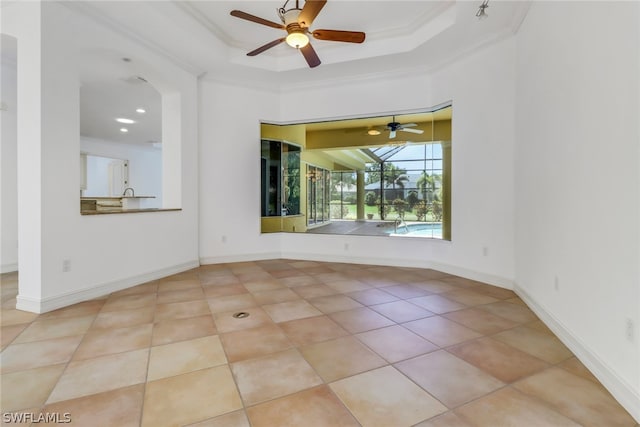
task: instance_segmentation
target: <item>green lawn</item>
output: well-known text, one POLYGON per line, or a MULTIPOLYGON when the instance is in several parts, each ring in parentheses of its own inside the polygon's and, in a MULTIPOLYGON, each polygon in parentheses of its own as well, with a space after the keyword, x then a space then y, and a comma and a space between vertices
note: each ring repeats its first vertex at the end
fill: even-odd
MULTIPOLYGON (((372 220, 380 220, 379 210, 379 206, 371 206, 365 205, 365 219, 368 219, 366 214, 373 214, 372 220)), ((343 205, 348 208, 348 212, 347 216, 342 219, 357 220, 357 209, 356 204, 343 205)), ((408 221, 417 221, 417 218, 414 212, 405 212, 404 219, 408 221)), ((392 208, 387 215, 385 220, 392 220, 396 219, 398 215, 392 208)), ((426 221, 429 222, 434 221, 430 212, 426 217, 426 221)))

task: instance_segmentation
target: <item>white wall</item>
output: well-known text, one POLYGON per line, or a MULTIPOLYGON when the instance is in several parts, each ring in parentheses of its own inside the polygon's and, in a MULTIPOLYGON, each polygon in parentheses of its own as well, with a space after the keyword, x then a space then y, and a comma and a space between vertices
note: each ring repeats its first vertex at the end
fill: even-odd
POLYGON ((200 137, 201 143, 201 228, 200 256, 203 263, 271 256, 431 267, 509 287, 514 277, 513 264, 513 114, 515 81, 514 66, 514 41, 510 40, 496 45, 433 76, 403 73, 375 79, 335 81, 309 88, 291 90, 278 94, 206 82, 201 85, 200 137), (259 234, 259 121, 302 121, 428 108, 449 100, 453 101, 453 242, 425 239, 293 234, 259 234), (489 255, 483 257, 483 247, 488 247, 489 255), (475 73, 472 81, 467 73, 470 69, 475 73), (490 198, 490 203, 479 202, 490 198), (483 81, 481 86, 472 82, 483 81))
POLYGON ((203 263, 221 262, 232 260, 271 258, 280 256, 280 234, 260 234, 260 120, 279 118, 279 106, 277 93, 249 89, 203 80, 200 84, 200 165, 200 258, 203 263))
POLYGON ((18 74, 21 78, 18 85, 19 119, 24 114, 25 120, 18 123, 18 157, 20 177, 25 179, 19 182, 20 236, 20 274, 18 308, 33 311, 45 311, 198 265, 197 193, 192 189, 197 188, 197 84, 196 78, 117 33, 106 29, 60 4, 52 3, 15 3, 3 9, 2 21, 3 30, 18 36, 19 46, 18 74), (139 59, 157 71, 148 75, 154 86, 180 94, 181 127, 179 136, 182 142, 180 157, 182 171, 178 181, 182 184, 181 211, 144 213, 138 214, 81 216, 78 207, 79 151, 79 85, 76 63, 79 54, 97 46, 109 46, 123 56, 139 59), (71 260, 71 272, 62 272, 62 260, 71 260))
MULTIPOLYGON (((157 208, 162 207, 162 150, 149 146, 120 143, 112 141, 106 141, 94 138, 80 137, 80 151, 93 155, 125 160, 129 161, 129 183, 127 187, 133 188, 136 196, 155 196, 155 199, 143 199, 144 208, 157 208)), ((106 195, 106 193, 90 195, 106 195)), ((89 167, 88 178, 91 174, 89 167)))
POLYGON ((640 115, 640 4, 636 2, 534 2, 517 37, 517 77, 516 228, 517 290, 634 416, 640 421, 640 148, 638 119, 640 115), (635 342, 625 339, 625 325, 628 318, 635 323, 635 342))
POLYGON ((403 75, 374 81, 335 83, 330 86, 286 93, 281 97, 283 121, 314 119, 426 108, 449 101, 453 101, 452 140, 452 242, 426 239, 389 238, 354 236, 328 236, 287 234, 282 236, 284 256, 430 267, 510 288, 514 277, 513 180, 513 111, 515 98, 514 41, 510 39, 494 45, 431 75, 403 75), (299 108, 299 99, 306 99, 305 108, 299 108), (488 256, 483 255, 483 247, 488 248, 488 256))
MULTIPOLYGON (((10 62, 3 56, 1 67, 1 95, 0 100, 7 109, 0 112, 1 142, 0 152, 1 164, 0 168, 1 172, 1 189, 0 216, 1 220, 0 231, 1 238, 0 257, 0 272, 3 273, 18 270, 18 219, 17 196, 17 94, 16 63, 10 62)), ((3 43, 11 41, 3 39, 3 43)))

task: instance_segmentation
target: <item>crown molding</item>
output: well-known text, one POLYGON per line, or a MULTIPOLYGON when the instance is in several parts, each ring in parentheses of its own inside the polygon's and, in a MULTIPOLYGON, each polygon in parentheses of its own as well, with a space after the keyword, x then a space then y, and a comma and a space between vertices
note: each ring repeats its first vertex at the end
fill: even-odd
POLYGON ((117 33, 132 42, 168 60, 175 65, 191 74, 198 76, 206 71, 192 63, 185 61, 177 57, 159 45, 142 36, 127 26, 111 18, 107 17, 103 14, 95 7, 90 5, 90 2, 80 1, 75 2, 61 2, 61 4, 70 9, 117 33))

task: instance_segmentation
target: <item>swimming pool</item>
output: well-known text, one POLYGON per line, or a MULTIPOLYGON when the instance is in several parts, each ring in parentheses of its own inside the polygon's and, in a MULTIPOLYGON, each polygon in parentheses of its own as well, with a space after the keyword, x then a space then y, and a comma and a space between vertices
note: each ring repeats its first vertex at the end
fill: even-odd
POLYGON ((387 233, 391 236, 408 236, 423 237, 442 238, 442 223, 416 223, 418 224, 399 225, 396 233, 394 229, 390 229, 387 233))

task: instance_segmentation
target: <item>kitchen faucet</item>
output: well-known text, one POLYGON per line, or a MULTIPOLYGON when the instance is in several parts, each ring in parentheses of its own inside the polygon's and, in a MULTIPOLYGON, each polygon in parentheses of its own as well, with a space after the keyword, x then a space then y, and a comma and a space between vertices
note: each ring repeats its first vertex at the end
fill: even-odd
POLYGON ((135 193, 133 188, 129 187, 127 189, 126 187, 123 193, 123 196, 127 196, 127 191, 130 190, 131 190, 131 197, 135 197, 135 193))

